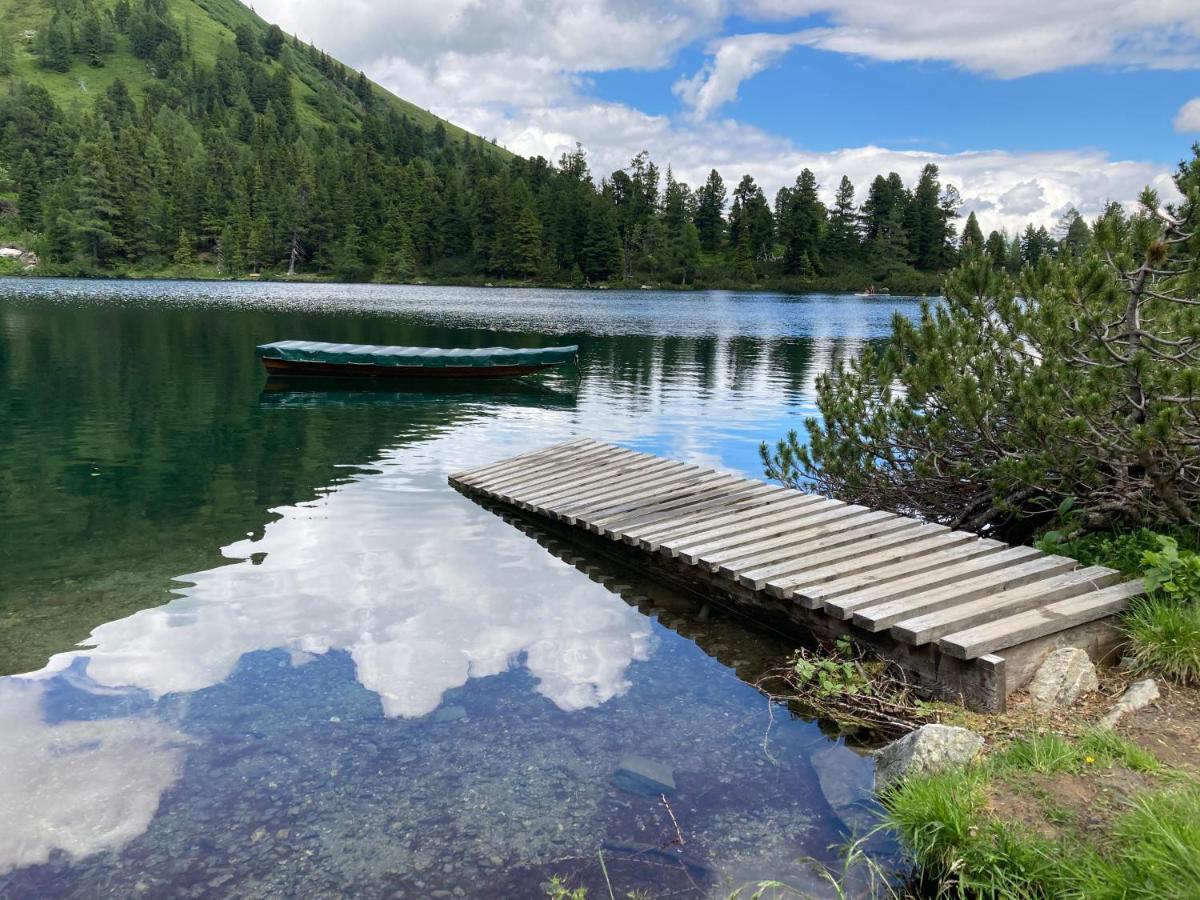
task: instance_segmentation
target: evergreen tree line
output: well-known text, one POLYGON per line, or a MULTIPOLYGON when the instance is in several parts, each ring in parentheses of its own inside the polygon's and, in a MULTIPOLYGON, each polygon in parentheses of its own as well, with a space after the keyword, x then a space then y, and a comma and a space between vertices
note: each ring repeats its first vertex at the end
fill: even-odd
POLYGON ((37 35, 38 64, 62 72, 78 58, 98 67, 123 50, 144 61, 152 76, 139 103, 119 79, 86 112, 68 114, 37 84, 17 83, 0 102, 0 162, 8 173, 20 227, 32 234, 47 268, 58 271, 181 271, 209 265, 223 275, 320 273, 344 280, 501 279, 577 284, 617 280, 691 285, 748 284, 879 286, 927 290, 973 246, 1008 268, 1087 243, 1087 226, 1076 215, 1060 241, 1033 226, 1016 239, 994 231, 985 240, 972 213, 958 236, 959 195, 930 163, 910 189, 896 172, 874 178, 860 205, 854 184, 843 176, 830 207, 822 201, 816 176, 806 169, 771 200, 749 174, 729 192, 716 170, 696 189, 661 171, 646 151, 596 184, 581 147, 558 159, 508 157, 478 138, 451 139, 442 123, 426 130, 374 92, 369 80, 274 26, 258 30, 243 24, 211 62, 197 58, 189 35, 160 0, 119 0, 110 12, 84 0, 54 0, 51 18, 37 35), (311 87, 297 103, 298 85, 311 87))

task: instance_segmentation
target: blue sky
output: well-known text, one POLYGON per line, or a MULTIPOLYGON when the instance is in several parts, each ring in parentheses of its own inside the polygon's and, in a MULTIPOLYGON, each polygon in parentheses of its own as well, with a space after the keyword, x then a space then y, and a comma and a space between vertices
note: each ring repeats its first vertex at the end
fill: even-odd
MULTIPOLYGON (((1171 122, 1182 105, 1200 92, 1200 76, 1193 73, 1090 66, 1014 79, 998 79, 968 72, 943 62, 881 62, 798 46, 777 62, 740 86, 737 100, 722 108, 724 113, 819 152, 869 144, 956 152, 992 148, 1021 152, 1052 150, 1084 146, 1104 149, 1117 156, 1172 164, 1182 157, 1193 139, 1176 131, 1171 122)), ((671 86, 703 65, 704 53, 694 46, 682 52, 676 65, 656 71, 621 70, 588 74, 596 96, 658 115, 678 115, 684 106, 671 86)))
POLYGON ((448 0, 331 4, 324 0, 259 0, 259 13, 323 47, 398 94, 521 154, 556 158, 579 142, 587 149, 594 177, 604 177, 642 150, 694 185, 716 167, 729 183, 749 172, 770 194, 811 167, 828 196, 844 173, 862 189, 874 175, 896 170, 909 183, 931 161, 979 214, 985 228, 1019 229, 1028 221, 1050 225, 1070 206, 1093 215, 1109 200, 1131 202, 1146 183, 1169 195, 1171 171, 1200 135, 1200 0, 991 0, 987 4, 948 0, 448 0))

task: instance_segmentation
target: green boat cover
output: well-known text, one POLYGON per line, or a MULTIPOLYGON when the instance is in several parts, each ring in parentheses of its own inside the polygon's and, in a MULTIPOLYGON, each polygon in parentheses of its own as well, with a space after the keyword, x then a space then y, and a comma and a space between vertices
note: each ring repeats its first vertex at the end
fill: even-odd
POLYGON ((483 367, 541 365, 555 365, 572 361, 577 356, 578 346, 525 349, 496 347, 472 349, 449 349, 421 347, 368 345, 291 340, 286 340, 260 345, 256 348, 257 356, 296 362, 312 362, 342 364, 366 364, 380 366, 439 368, 454 367, 483 367))

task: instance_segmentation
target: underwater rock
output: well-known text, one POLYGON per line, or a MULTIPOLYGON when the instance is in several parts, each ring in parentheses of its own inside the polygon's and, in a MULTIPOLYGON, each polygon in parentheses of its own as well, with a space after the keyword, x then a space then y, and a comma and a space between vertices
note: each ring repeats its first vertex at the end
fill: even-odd
POLYGON ((877 823, 877 810, 873 801, 874 763, 870 756, 862 756, 842 746, 829 746, 810 756, 810 762, 816 774, 820 789, 829 806, 850 831, 857 834, 864 833, 877 823))
POLYGON ((437 723, 442 723, 462 720, 467 717, 467 712, 464 706, 458 705, 453 705, 440 708, 433 716, 433 721, 437 723))
POLYGON ((619 789, 646 796, 652 796, 660 794, 672 795, 676 790, 673 771, 670 767, 660 762, 639 756, 625 756, 614 770, 611 780, 612 784, 619 789))

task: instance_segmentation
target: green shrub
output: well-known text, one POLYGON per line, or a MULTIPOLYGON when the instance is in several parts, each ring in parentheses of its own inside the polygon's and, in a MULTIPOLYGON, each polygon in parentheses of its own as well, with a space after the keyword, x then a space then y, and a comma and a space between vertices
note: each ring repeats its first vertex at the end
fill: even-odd
POLYGON ((1051 531, 1034 544, 1042 552, 1072 557, 1085 566, 1099 565, 1117 569, 1129 575, 1142 574, 1145 553, 1159 548, 1159 534, 1145 527, 1130 531, 1103 532, 1087 534, 1072 540, 1063 540, 1062 531, 1051 531))
POLYGON ((1155 670, 1170 678, 1185 683, 1200 684, 1200 603, 1180 603, 1170 595, 1159 593, 1135 601, 1123 616, 1122 627, 1131 639, 1130 653, 1136 661, 1139 671, 1155 670))

